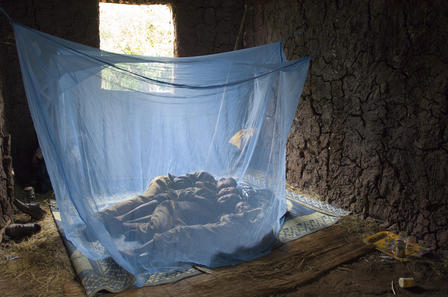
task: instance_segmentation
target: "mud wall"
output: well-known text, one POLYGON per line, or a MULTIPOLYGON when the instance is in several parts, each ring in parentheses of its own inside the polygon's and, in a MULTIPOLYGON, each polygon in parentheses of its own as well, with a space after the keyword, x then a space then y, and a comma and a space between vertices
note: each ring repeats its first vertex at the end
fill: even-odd
POLYGON ((175 21, 176 45, 175 49, 177 56, 195 56, 223 52, 229 51, 233 50, 238 33, 242 17, 243 7, 243 1, 236 0, 218 1, 210 1, 174 1, 172 5, 173 15, 175 21))
POLYGON ((5 131, 4 122, 4 114, 3 85, 4 79, 0 72, 0 243, 2 239, 2 229, 12 221, 14 189, 14 183, 12 167, 12 160, 10 148, 10 137, 5 131))
MULTIPOLYGON (((28 183, 31 177, 31 162, 33 153, 38 145, 37 139, 26 100, 12 29, 4 16, 0 14, 0 71, 4 79, 3 90, 5 109, 6 128, 11 135, 12 153, 17 181, 24 184, 28 183)), ((99 46, 98 21, 98 4, 97 0, 63 1, 54 0, 44 1, 22 0, 9 1, 5 0, 0 0, 0 4, 8 13, 14 21, 60 37, 92 46, 99 46)))
POLYGON ((448 43, 448 6, 446 1, 351 1, 274 0, 270 1, 249 1, 249 12, 244 41, 246 47, 276 41, 299 29, 302 33, 287 39, 283 46, 289 59, 313 54, 309 75, 287 144, 287 178, 289 183, 305 192, 318 195, 323 199, 358 213, 384 220, 386 226, 414 234, 429 248, 448 249, 448 86, 448 43))

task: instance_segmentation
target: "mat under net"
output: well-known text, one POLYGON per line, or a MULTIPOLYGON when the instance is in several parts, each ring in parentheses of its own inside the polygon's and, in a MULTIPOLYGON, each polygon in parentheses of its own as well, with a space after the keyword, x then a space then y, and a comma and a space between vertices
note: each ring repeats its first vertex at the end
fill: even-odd
POLYGON ((195 265, 214 267, 239 263, 267 254, 272 248, 286 210, 285 191, 285 176, 286 142, 304 84, 309 62, 308 57, 291 61, 284 59, 281 42, 227 53, 185 58, 164 58, 114 54, 58 38, 18 24, 13 24, 27 98, 35 127, 61 214, 66 237, 86 256, 93 259, 110 257, 135 276, 140 287, 150 273, 180 271, 195 265))

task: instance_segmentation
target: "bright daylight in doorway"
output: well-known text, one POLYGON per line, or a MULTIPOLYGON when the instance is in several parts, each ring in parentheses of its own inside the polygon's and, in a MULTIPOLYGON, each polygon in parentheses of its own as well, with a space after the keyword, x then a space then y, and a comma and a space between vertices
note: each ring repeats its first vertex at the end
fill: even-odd
POLYGON ((169 5, 131 5, 123 4, 99 3, 100 15, 100 47, 102 50, 125 54, 173 57, 174 53, 174 29, 172 15, 169 5))

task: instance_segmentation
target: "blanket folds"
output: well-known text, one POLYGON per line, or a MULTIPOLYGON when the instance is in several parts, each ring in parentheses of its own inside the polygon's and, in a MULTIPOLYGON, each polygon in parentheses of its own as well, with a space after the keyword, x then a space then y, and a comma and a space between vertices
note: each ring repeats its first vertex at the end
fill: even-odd
POLYGON ((263 221, 263 203, 272 199, 273 194, 267 190, 255 190, 245 185, 240 185, 232 178, 223 178, 217 181, 212 175, 204 171, 198 171, 181 176, 160 176, 153 179, 143 194, 104 209, 99 214, 111 236, 123 242, 121 252, 131 258, 136 257, 140 263, 154 263, 159 258, 175 260, 179 249, 187 249, 191 251, 189 255, 190 260, 207 258, 210 266, 218 266, 224 263, 236 263, 247 258, 252 254, 258 254, 264 250, 268 251, 275 240, 272 230, 266 230, 262 240, 252 247, 244 247, 244 237, 235 236, 243 229, 250 229, 263 221), (237 242, 241 239, 241 244, 236 244, 236 248, 225 249, 226 247, 235 246, 235 242, 229 245, 229 239, 237 242), (222 247, 213 251, 211 246, 222 247))

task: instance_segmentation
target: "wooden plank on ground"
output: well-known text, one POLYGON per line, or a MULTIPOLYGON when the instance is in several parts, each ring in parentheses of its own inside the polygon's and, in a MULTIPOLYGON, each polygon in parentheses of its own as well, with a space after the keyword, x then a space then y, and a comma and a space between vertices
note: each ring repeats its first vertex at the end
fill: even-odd
POLYGON ((215 297, 262 296, 290 290, 313 281, 330 270, 342 264, 353 260, 368 253, 372 248, 365 245, 353 235, 347 234, 345 229, 337 225, 330 227, 286 244, 264 257, 234 266, 223 267, 214 270, 216 274, 204 274, 181 280, 175 283, 131 290, 115 295, 128 297, 147 296, 211 296, 215 297))

